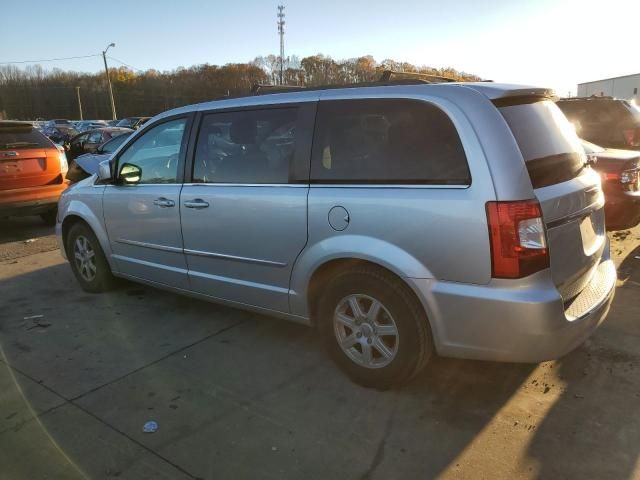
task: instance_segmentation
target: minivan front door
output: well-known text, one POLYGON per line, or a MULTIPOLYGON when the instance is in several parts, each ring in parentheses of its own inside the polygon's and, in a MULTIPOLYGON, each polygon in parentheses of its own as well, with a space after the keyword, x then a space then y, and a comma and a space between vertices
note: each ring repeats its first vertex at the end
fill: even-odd
POLYGON ((107 186, 103 198, 103 210, 113 258, 120 272, 129 276, 170 286, 188 289, 188 280, 180 224, 179 196, 182 187, 181 175, 186 146, 188 117, 179 117, 157 124, 139 136, 119 154, 116 163, 117 176, 114 185, 107 186))
POLYGON ((308 169, 314 105, 288 106, 207 114, 203 116, 194 156, 193 183, 184 185, 180 199, 184 251, 188 265, 191 289, 209 296, 283 312, 289 312, 289 281, 293 264, 307 242, 307 223, 308 169), (306 179, 299 183, 295 177, 306 179))

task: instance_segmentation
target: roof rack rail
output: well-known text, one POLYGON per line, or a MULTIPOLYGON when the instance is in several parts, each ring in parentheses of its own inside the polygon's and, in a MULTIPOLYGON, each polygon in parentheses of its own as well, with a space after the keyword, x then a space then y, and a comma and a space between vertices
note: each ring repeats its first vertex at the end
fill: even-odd
POLYGON ((304 90, 308 87, 297 85, 282 85, 260 84, 255 83, 251 89, 251 93, 255 95, 275 93, 281 93, 300 90, 304 90))
POLYGON ((456 80, 452 78, 443 76, 436 75, 417 72, 400 72, 392 70, 384 70, 380 78, 379 82, 391 82, 393 76, 408 77, 423 80, 424 83, 447 83, 456 82, 456 80))
POLYGON ((298 91, 312 91, 338 89, 358 88, 367 87, 386 86, 409 85, 437 83, 419 78, 400 78, 395 80, 380 80, 368 82, 364 82, 345 84, 332 84, 308 87, 296 85, 273 85, 255 84, 251 90, 251 95, 257 95, 283 93, 298 91))

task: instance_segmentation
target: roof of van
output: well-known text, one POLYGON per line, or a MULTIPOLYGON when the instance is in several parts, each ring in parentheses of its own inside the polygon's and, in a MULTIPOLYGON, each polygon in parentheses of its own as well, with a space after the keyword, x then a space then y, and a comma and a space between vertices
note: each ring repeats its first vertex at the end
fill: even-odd
POLYGON ((278 92, 246 96, 222 98, 210 101, 177 108, 159 114, 158 118, 182 113, 243 105, 250 106, 254 105, 280 103, 311 101, 320 99, 325 91, 333 94, 348 93, 356 95, 374 88, 377 94, 380 90, 395 89, 404 92, 420 93, 435 92, 439 89, 449 89, 467 88, 472 89, 492 100, 506 98, 530 96, 556 98, 553 89, 530 86, 489 82, 453 82, 449 83, 423 83, 411 85, 402 84, 396 85, 378 85, 372 84, 364 86, 352 85, 326 87, 315 87, 307 89, 303 88, 285 92, 278 92))

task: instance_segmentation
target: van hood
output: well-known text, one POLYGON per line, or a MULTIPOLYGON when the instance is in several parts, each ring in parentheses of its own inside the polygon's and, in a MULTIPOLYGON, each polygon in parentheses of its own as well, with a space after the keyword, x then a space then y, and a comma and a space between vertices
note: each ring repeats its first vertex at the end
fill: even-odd
POLYGON ((75 161, 84 171, 90 175, 96 174, 98 173, 99 163, 110 158, 112 154, 83 154, 75 159, 75 161))

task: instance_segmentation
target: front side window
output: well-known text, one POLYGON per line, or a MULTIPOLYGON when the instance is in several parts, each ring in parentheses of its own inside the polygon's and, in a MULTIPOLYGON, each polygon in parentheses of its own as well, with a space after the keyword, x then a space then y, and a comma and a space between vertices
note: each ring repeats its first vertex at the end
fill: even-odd
POLYGON ((324 101, 319 103, 311 168, 311 181, 317 183, 411 184, 470 185, 470 175, 464 151, 457 130, 448 116, 438 107, 421 101, 390 99, 365 99, 367 100, 324 101))
POLYGON ((296 137, 297 108, 278 108, 258 110, 214 113, 204 116, 197 141, 193 173, 193 183, 285 183, 289 181, 290 167, 294 156, 296 137))
POLYGON ((118 163, 119 173, 126 169, 131 170, 132 165, 141 171, 138 184, 150 184, 173 183, 177 181, 180 154, 183 148, 183 141, 187 118, 182 118, 162 123, 150 129, 140 136, 119 156, 118 163))

